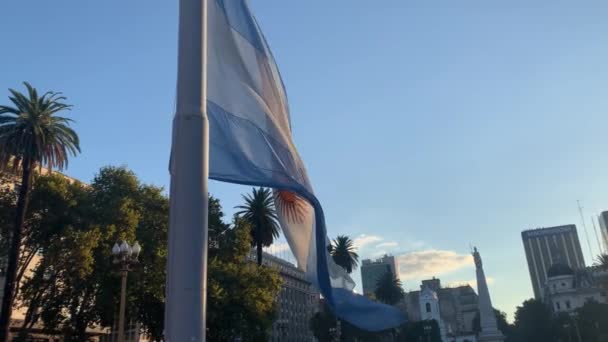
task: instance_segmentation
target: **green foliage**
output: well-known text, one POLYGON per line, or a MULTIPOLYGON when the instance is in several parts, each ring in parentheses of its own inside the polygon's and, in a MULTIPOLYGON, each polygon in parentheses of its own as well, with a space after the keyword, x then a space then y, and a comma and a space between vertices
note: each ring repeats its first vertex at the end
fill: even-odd
POLYGON ((603 253, 599 255, 598 255, 595 262, 595 265, 600 267, 604 269, 608 269, 608 253, 603 253))
POLYGON ((352 240, 349 236, 341 235, 334 239, 328 249, 335 263, 345 269, 347 273, 351 274, 353 270, 357 268, 358 264, 358 260, 359 256, 356 252, 356 249, 352 240))
POLYGON ((316 338, 321 342, 332 342, 336 340, 339 331, 340 341, 348 342, 352 341, 365 342, 374 342, 384 340, 389 337, 395 335, 395 331, 391 330, 379 332, 370 332, 362 330, 344 321, 339 322, 326 304, 324 304, 319 312, 315 313, 309 322, 310 328, 316 338))
POLYGON ((94 324, 109 325, 113 322, 118 302, 118 280, 110 253, 111 246, 119 239, 127 239, 133 243, 136 235, 144 247, 140 257, 142 266, 129 274, 129 317, 137 317, 151 335, 160 336, 162 329, 162 304, 164 296, 164 262, 166 254, 166 236, 168 216, 168 200, 162 193, 162 189, 140 184, 133 173, 123 168, 106 167, 102 169, 89 187, 78 183, 72 184, 59 175, 43 176, 38 179, 32 193, 30 226, 31 232, 25 246, 40 253, 42 257, 33 274, 23 285, 22 299, 29 307, 28 325, 39 319, 51 330, 62 330, 67 341, 80 341, 86 339, 86 329, 94 324))
POLYGON ((8 255, 9 237, 10 228, 14 223, 16 200, 16 193, 6 184, 10 184, 11 180, 10 176, 4 173, 0 173, 0 267, 4 270, 5 265, 4 263, 8 255))
POLYGON ((569 314, 564 312, 556 314, 552 314, 550 310, 545 304, 537 300, 531 299, 526 301, 518 307, 515 316, 515 322, 512 336, 507 340, 520 342, 537 341, 557 342, 562 341, 578 341, 580 336, 580 341, 601 342, 608 341, 608 304, 603 304, 593 301, 589 301, 575 311, 569 314))
POLYGON ((438 323, 434 320, 426 320, 428 321, 411 322, 407 323, 399 329, 397 340, 400 341, 418 341, 441 342, 441 338, 440 329, 438 323))
POLYGON ((375 292, 375 297, 380 301, 387 304, 392 305, 396 304, 403 299, 405 295, 402 286, 401 282, 398 278, 393 275, 391 271, 388 271, 378 279, 375 292))
POLYGON ((315 313, 311 319, 309 324, 310 328, 314 335, 320 342, 331 341, 335 341, 337 321, 336 318, 327 306, 328 305, 324 304, 319 312, 315 313))
POLYGON ((57 92, 47 92, 39 96, 38 91, 28 83, 24 81, 27 91, 27 96, 13 89, 9 89, 12 106, 0 106, 0 164, 4 166, 11 165, 15 170, 23 163, 30 163, 24 167, 40 164, 53 168, 63 169, 68 163, 68 159, 70 155, 74 156, 80 152, 79 139, 77 134, 69 127, 73 120, 55 115, 58 113, 70 109, 71 106, 65 103, 66 98, 57 92))
POLYGON ((251 244, 257 248, 257 257, 258 265, 262 265, 262 257, 263 247, 267 247, 271 245, 275 239, 279 237, 279 227, 278 218, 275 209, 273 195, 271 190, 267 188, 261 188, 257 189, 253 188, 252 194, 243 195, 245 204, 235 208, 241 209, 236 215, 240 216, 250 224, 251 230, 251 244))
POLYGON ((531 299, 524 301, 522 305, 517 307, 515 314, 515 330, 518 341, 545 341, 549 342, 555 340, 557 333, 555 330, 551 311, 545 304, 538 300, 534 299, 531 299))
MULTIPOLYGON (((127 316, 141 323, 152 340, 161 341, 164 319, 165 273, 167 250, 169 203, 161 188, 142 184, 132 172, 124 168, 104 167, 89 186, 70 182, 59 174, 38 177, 31 194, 31 204, 26 225, 24 244, 24 256, 32 252, 41 256, 31 275, 26 277, 19 298, 28 309, 23 327, 25 331, 39 321, 50 330, 62 332, 66 341, 86 341, 86 329, 95 325, 111 326, 115 320, 119 301, 119 278, 112 261, 111 248, 117 240, 126 239, 132 243, 136 238, 143 247, 139 257, 140 263, 128 274, 127 316)), ((209 204, 208 324, 210 341, 231 341, 240 336, 243 341, 255 341, 265 338, 274 316, 275 299, 282 284, 276 270, 257 266, 248 260, 251 245, 250 224, 243 219, 236 219, 232 227, 223 221, 224 215, 219 201, 211 196, 209 204)), ((14 211, 14 199, 0 192, 0 224, 4 213, 14 211)))
POLYGON ((263 341, 268 339, 268 332, 273 322, 276 304, 275 300, 281 288, 281 278, 276 270, 268 267, 258 267, 247 259, 251 244, 250 227, 247 221, 236 219, 234 228, 225 230, 218 241, 217 248, 214 252, 214 256, 209 261, 208 295, 207 336, 210 341, 233 341, 236 336, 243 341, 263 341))
POLYGON ((589 301, 576 311, 576 322, 583 341, 608 341, 608 304, 599 303, 595 301, 589 301))
POLYGON ((5 169, 11 168, 14 173, 21 172, 20 188, 15 210, 15 220, 10 234, 4 292, 0 314, 0 339, 4 340, 8 339, 10 320, 14 301, 21 276, 18 272, 19 265, 27 265, 27 261, 30 256, 22 257, 22 242, 30 190, 32 185, 33 167, 38 166, 46 166, 50 169, 67 167, 69 157, 77 155, 80 151, 78 136, 70 126, 72 120, 56 114, 72 107, 65 103, 66 98, 55 92, 46 92, 40 96, 35 88, 26 82, 27 96, 13 89, 9 89, 12 106, 0 106, 0 168, 5 169))

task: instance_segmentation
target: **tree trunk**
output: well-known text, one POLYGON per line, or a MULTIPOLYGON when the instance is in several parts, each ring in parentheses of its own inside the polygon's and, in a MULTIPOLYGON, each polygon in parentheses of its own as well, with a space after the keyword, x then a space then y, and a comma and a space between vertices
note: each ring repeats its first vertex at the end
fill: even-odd
POLYGON ((263 265, 262 264, 263 248, 262 243, 258 243, 257 246, 257 261, 259 266, 263 265))
POLYGON ((8 257, 8 263, 0 316, 0 342, 8 342, 10 333, 10 318, 12 314, 12 309, 14 298, 15 288, 19 285, 15 283, 17 272, 24 223, 27 209, 29 193, 32 177, 32 168, 31 161, 26 158, 23 163, 22 180, 17 203, 15 224, 13 233, 10 240, 10 247, 8 257))

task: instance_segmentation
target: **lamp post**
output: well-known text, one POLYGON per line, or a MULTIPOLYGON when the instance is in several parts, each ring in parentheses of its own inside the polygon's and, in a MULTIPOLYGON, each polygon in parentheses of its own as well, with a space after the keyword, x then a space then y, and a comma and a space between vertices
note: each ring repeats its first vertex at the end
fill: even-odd
POLYGON ((124 342, 125 307, 126 305, 126 296, 127 276, 132 266, 138 262, 138 256, 141 251, 141 247, 137 241, 131 247, 125 240, 120 243, 116 242, 112 249, 112 254, 114 257, 113 262, 119 266, 119 268, 121 279, 121 291, 119 315, 117 342, 124 342))

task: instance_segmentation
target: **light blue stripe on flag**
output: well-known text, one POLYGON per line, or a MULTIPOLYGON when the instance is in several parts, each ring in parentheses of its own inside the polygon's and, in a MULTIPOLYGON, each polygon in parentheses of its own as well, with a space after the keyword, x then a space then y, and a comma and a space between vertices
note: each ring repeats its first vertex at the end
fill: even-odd
POLYGON ((285 92, 277 66, 262 34, 245 0, 218 0, 209 2, 208 25, 208 111, 210 130, 210 178, 226 182, 275 188, 275 203, 283 232, 301 269, 305 271, 308 278, 318 289, 337 316, 365 330, 378 331, 395 327, 404 322, 404 315, 394 307, 374 302, 353 292, 354 283, 344 271, 333 262, 327 251, 328 242, 323 211, 315 195, 302 161, 298 154, 291 136, 289 112, 285 92))

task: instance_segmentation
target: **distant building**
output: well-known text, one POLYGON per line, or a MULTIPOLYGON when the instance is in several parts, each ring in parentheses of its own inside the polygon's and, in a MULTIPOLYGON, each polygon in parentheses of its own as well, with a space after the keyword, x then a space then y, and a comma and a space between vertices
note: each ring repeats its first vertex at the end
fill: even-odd
MULTIPOLYGON (((318 311, 320 296, 311 283, 306 280, 304 272, 298 269, 294 264, 264 252, 263 259, 263 264, 267 266, 276 268, 279 272, 283 281, 282 288, 277 299, 278 305, 278 310, 276 319, 272 326, 271 337, 269 341, 274 342, 288 341, 299 342, 307 342, 314 341, 314 336, 310 328, 310 320, 314 314, 318 311)), ((252 261, 256 257, 252 255, 252 261)))
POLYGON ((562 263, 556 263, 549 268, 545 285, 543 301, 552 308, 554 313, 564 312, 571 313, 575 310, 583 306, 586 302, 591 300, 602 303, 608 302, 606 290, 600 287, 596 278, 596 267, 590 267, 582 269, 574 270, 570 267, 562 263))
POLYGON ((397 261, 394 256, 385 255, 381 258, 375 260, 367 259, 363 260, 360 267, 361 271, 363 293, 367 296, 374 294, 378 279, 385 274, 390 271, 394 276, 398 276, 398 266, 397 261))
POLYGON ((434 278, 422 281, 419 291, 413 291, 406 293, 405 300, 405 309, 408 316, 408 320, 414 322, 429 319, 439 319, 438 323, 441 330, 442 339, 447 342, 456 341, 467 341, 472 342, 476 340, 473 323, 478 311, 478 297, 472 287, 468 285, 456 287, 441 287, 441 283, 439 279, 434 278), (437 316, 437 307, 437 303, 439 311, 437 316))
POLYGON ((585 263, 575 224, 554 227, 526 230, 521 233, 535 298, 541 300, 544 298, 544 286, 547 280, 547 273, 549 269, 554 263, 561 262, 575 270, 585 268, 585 263))
POLYGON ((419 296, 419 309, 422 321, 426 321, 435 320, 438 324, 440 330, 440 334, 442 341, 447 341, 446 336, 446 331, 444 322, 440 315, 440 311, 439 300, 436 290, 428 286, 422 285, 421 290, 419 296))

